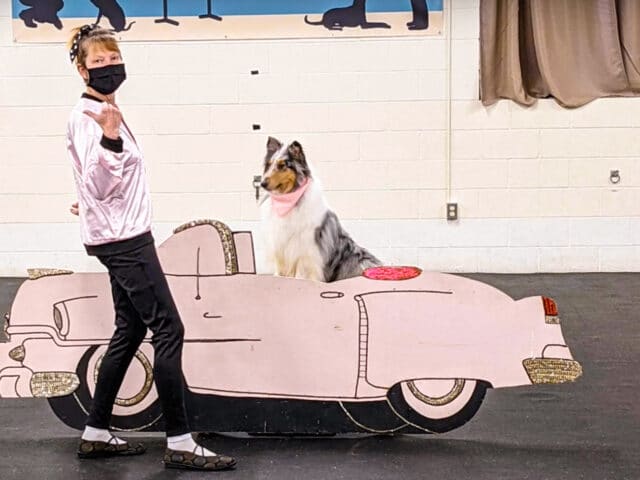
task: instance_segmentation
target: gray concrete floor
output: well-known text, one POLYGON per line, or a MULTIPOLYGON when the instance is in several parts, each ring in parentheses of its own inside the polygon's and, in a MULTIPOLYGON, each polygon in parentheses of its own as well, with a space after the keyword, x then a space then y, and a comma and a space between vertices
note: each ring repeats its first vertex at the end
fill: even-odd
MULTIPOLYGON (((249 479, 443 479, 620 480, 640 479, 640 408, 637 397, 640 392, 640 274, 585 274, 497 275, 468 275, 495 286, 516 298, 541 294, 555 298, 559 306, 565 338, 584 369, 584 376, 573 384, 490 390, 478 414, 462 428, 441 436, 354 436, 323 438, 253 438, 240 435, 219 435, 206 438, 203 443, 215 450, 235 455, 240 462, 236 471, 214 474, 226 478, 249 479)), ((74 455, 78 433, 66 427, 56 419, 44 400, 0 400, 0 480, 35 478, 51 480, 88 479, 94 480, 200 478, 202 473, 165 471, 160 463, 164 445, 160 435, 145 435, 138 439, 148 444, 149 452, 142 457, 81 462, 74 455)), ((0 279, 0 312, 6 312, 21 279, 0 279)))

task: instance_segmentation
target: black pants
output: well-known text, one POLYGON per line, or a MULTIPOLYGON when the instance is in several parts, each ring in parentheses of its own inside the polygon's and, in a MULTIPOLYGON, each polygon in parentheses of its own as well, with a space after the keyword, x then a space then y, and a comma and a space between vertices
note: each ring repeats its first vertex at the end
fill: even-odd
POLYGON ((182 353, 184 328, 159 262, 155 248, 152 243, 129 252, 97 257, 109 272, 116 315, 115 322, 116 329, 100 367, 92 407, 86 424, 96 428, 108 429, 115 399, 129 365, 149 328, 152 332, 152 343, 154 350, 154 377, 165 421, 167 437, 189 433, 185 404, 185 386, 182 371, 182 353))

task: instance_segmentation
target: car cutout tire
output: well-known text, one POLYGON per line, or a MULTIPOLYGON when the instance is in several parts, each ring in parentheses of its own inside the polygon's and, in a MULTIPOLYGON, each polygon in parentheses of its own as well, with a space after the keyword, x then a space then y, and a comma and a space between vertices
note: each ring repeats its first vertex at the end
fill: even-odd
MULTIPOLYGON (((153 383, 153 367, 147 356, 153 354, 151 346, 142 344, 135 354, 127 371, 123 385, 115 399, 113 415, 128 416, 141 412, 158 400, 157 392, 153 383)), ((108 347, 104 345, 97 348, 88 360, 86 381, 91 397, 93 398, 101 364, 108 347)))
MULTIPOLYGON (((124 398, 117 398, 114 405, 114 410, 111 419, 111 428, 118 431, 134 431, 157 430, 162 417, 161 408, 153 382, 153 375, 151 370, 151 363, 143 351, 139 350, 133 360, 130 368, 142 368, 145 372, 145 377, 138 391, 130 393, 124 398)), ((83 429, 92 401, 96 376, 106 346, 95 345, 89 348, 80 360, 76 372, 81 384, 73 394, 63 397, 48 399, 50 405, 57 416, 70 427, 78 429, 83 429)))
POLYGON ((389 391, 387 397, 395 414, 410 425, 420 430, 436 433, 443 433, 462 426, 475 415, 483 401, 486 391, 490 384, 481 380, 465 379, 420 379, 401 382, 393 386, 389 391))

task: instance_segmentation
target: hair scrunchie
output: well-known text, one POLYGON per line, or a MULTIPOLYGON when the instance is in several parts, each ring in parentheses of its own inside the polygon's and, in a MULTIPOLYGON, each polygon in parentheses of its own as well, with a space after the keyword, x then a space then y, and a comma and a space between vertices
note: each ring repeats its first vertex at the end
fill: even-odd
POLYGON ((94 24, 88 24, 81 27, 77 33, 74 38, 69 52, 71 63, 74 62, 78 55, 81 41, 84 37, 88 36, 91 31, 98 27, 94 24))

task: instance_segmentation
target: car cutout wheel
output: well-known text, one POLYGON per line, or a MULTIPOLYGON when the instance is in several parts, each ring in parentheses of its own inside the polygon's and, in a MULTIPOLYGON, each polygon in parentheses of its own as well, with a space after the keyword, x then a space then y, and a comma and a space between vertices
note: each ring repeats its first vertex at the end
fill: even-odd
MULTIPOLYGON (((127 374, 131 373, 135 376, 144 375, 144 380, 140 378, 133 382, 128 390, 119 392, 120 402, 114 405, 110 428, 117 431, 141 431, 161 429, 162 412, 154 385, 145 395, 141 395, 147 388, 148 380, 146 373, 141 375, 140 371, 146 371, 145 365, 152 366, 144 351, 140 351, 133 361, 127 374), (141 360, 142 356, 147 361, 141 360)), ((106 346, 95 345, 89 348, 79 361, 76 373, 80 380, 80 384, 74 393, 65 397, 49 398, 48 401, 54 412, 64 423, 73 428, 82 429, 88 416, 95 388, 95 370, 96 366, 106 350, 106 346)), ((147 345, 143 344, 142 349, 147 345)))
POLYGON ((433 418, 443 418, 451 415, 447 412, 455 413, 457 408, 456 403, 461 404, 465 404, 469 396, 469 392, 473 390, 473 385, 467 385, 466 381, 462 379, 456 379, 454 380, 420 380, 403 382, 401 386, 404 396, 414 408, 424 412, 433 418))
MULTIPOLYGON (((155 401, 158 397, 153 382, 153 368, 149 360, 143 351, 138 350, 135 354, 125 377, 125 384, 116 398, 114 404, 114 414, 132 414, 143 410, 155 401), (130 387, 125 390, 128 385, 130 387)), ((106 345, 98 348, 89 361, 87 382, 92 397, 93 397, 100 367, 106 351, 106 345)))
POLYGON ((461 426, 474 416, 481 404, 489 384, 480 380, 466 379, 418 379, 401 382, 390 389, 387 396, 394 413, 410 425, 420 430, 436 433, 442 433, 461 426))

